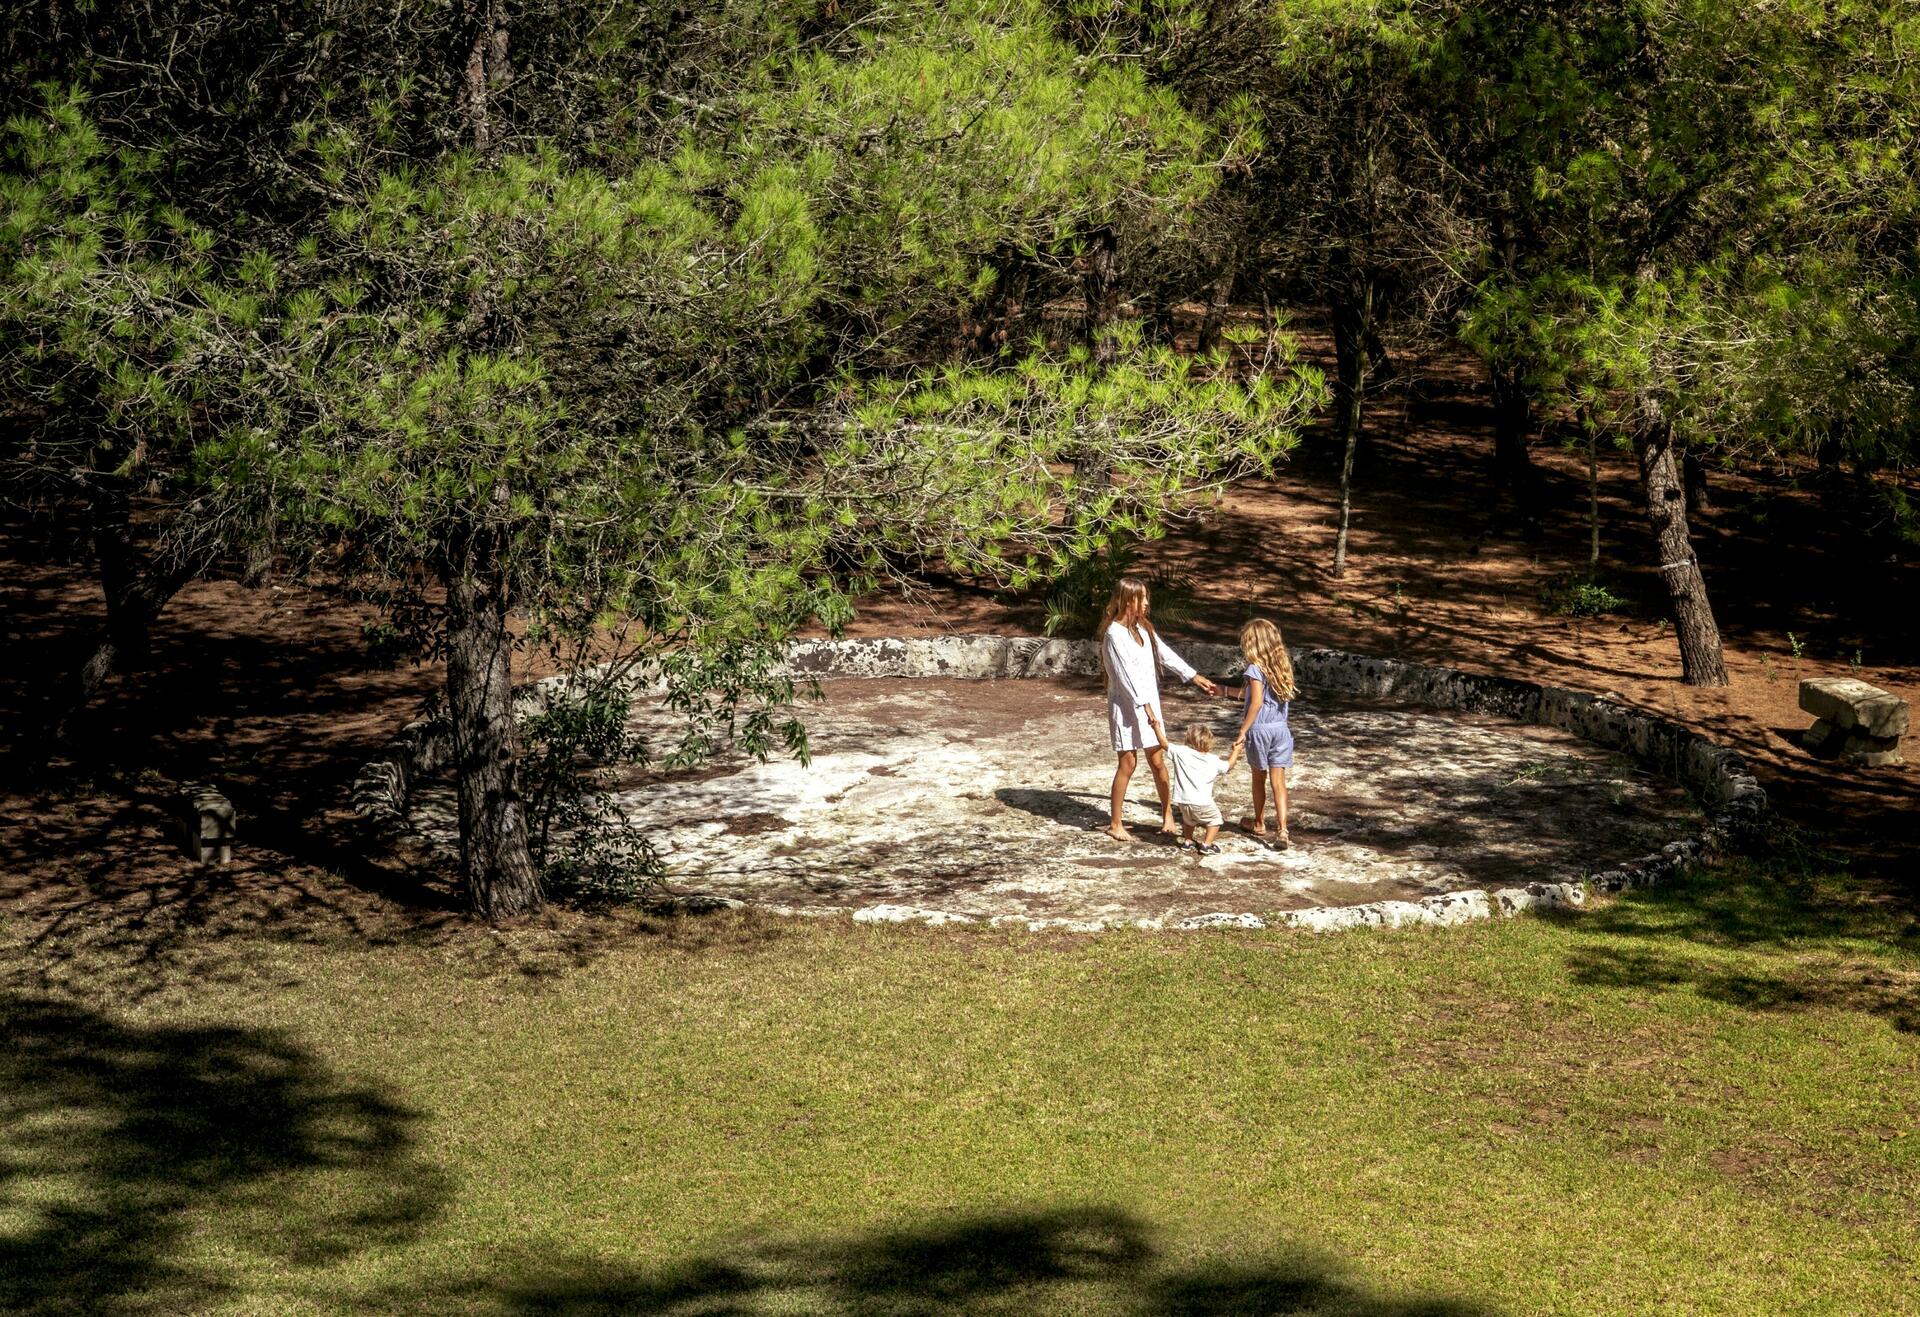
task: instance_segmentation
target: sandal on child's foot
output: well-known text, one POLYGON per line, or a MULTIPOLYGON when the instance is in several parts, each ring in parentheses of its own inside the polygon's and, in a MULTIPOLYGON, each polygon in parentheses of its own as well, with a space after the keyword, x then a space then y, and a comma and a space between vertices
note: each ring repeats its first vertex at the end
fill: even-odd
POLYGON ((1271 843, 1276 850, 1291 850, 1291 843, 1289 833, 1283 829, 1274 836, 1271 843))
POLYGON ((1270 835, 1267 831, 1262 821, 1256 819, 1250 816, 1246 816, 1239 819, 1238 824, 1241 830, 1256 837, 1266 837, 1270 835))

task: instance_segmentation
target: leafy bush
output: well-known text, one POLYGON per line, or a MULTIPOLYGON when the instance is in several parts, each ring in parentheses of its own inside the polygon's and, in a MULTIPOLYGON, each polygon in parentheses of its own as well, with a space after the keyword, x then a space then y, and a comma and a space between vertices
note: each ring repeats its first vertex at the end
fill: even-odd
POLYGON ((522 766, 532 856, 549 893, 589 902, 627 901, 650 893, 660 882, 661 865, 652 844, 619 807, 612 793, 620 767, 649 762, 649 744, 629 727, 632 697, 623 679, 588 669, 539 693, 540 707, 520 724, 524 744, 522 766))
POLYGON ((1876 481, 1873 486, 1881 501, 1883 515, 1875 524, 1875 532, 1886 543, 1897 550, 1912 550, 1920 547, 1920 507, 1896 484, 1876 481))
POLYGON ((1628 600, 1615 593, 1601 577, 1588 573, 1577 573, 1555 577, 1541 588, 1542 604, 1553 614, 1574 617, 1586 617, 1623 612, 1628 606, 1628 600))
POLYGON ((388 620, 365 621, 361 628, 362 661, 367 668, 374 670, 389 670, 398 666, 401 660, 411 656, 412 651, 407 639, 398 627, 388 620))

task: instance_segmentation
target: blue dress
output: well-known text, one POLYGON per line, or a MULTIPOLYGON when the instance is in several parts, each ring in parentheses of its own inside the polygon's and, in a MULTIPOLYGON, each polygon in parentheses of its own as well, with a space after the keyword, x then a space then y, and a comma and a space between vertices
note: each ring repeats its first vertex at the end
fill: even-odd
MULTIPOLYGON (((1260 681, 1262 698, 1260 708, 1244 739, 1249 767, 1260 769, 1284 768, 1292 766, 1294 745, 1288 721, 1289 702, 1277 699, 1271 683, 1257 665, 1248 665, 1244 675, 1246 682, 1260 681)), ((1243 717, 1252 700, 1252 688, 1250 683, 1246 689, 1243 717)))

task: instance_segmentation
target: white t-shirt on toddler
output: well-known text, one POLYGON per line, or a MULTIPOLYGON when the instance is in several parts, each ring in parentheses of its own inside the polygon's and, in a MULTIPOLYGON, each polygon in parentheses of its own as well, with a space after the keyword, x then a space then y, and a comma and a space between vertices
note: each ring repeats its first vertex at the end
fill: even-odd
POLYGON ((1173 744, 1166 748, 1172 784, 1172 803, 1176 805, 1207 805, 1213 803, 1215 781, 1229 771, 1228 762, 1216 755, 1199 751, 1183 744, 1173 744))

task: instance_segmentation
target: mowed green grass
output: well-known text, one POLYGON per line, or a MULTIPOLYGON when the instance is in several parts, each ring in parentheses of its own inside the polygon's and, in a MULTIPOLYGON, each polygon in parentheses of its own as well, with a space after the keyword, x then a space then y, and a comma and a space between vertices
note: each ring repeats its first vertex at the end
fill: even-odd
MULTIPOLYGON (((230 937, 234 970, 130 1003, 10 997, 0 1145, 0 1308, 24 1311, 870 1313, 1920 1313, 1920 930, 1908 908, 1857 897, 1845 874, 1740 865, 1569 917, 1395 933, 1042 936, 741 918, 625 930, 575 954, 517 958, 511 933, 376 946, 230 937)), ((32 960, 13 929, 6 956, 32 960)))

